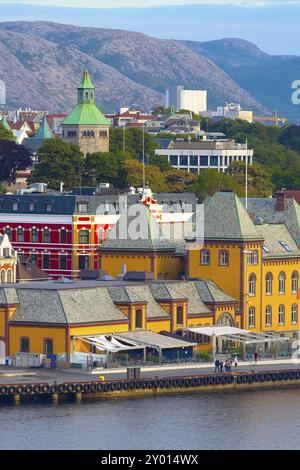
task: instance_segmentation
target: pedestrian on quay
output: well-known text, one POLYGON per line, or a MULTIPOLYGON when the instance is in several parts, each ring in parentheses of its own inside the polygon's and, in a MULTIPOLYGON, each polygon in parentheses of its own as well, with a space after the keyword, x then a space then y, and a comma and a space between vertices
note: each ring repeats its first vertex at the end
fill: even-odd
POLYGON ((254 353, 254 361, 255 365, 257 365, 258 359, 258 353, 256 350, 254 353))
POLYGON ((218 373, 219 371, 220 366, 220 362, 219 359, 216 359, 215 362, 215 373, 218 373))
POLYGON ((235 369, 238 365, 238 359, 236 355, 234 359, 234 363, 235 369))
POLYGON ((221 373, 223 373, 223 369, 224 365, 223 361, 220 361, 220 363, 219 368, 221 373))

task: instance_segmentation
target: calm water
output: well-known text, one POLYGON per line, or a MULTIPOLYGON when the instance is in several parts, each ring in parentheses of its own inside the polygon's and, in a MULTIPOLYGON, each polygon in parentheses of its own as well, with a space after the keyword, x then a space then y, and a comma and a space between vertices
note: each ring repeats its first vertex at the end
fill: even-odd
POLYGON ((228 393, 163 396, 156 398, 141 398, 85 402, 81 404, 39 405, 28 405, 0 407, 0 449, 186 449, 300 449, 300 389, 289 390, 228 393))

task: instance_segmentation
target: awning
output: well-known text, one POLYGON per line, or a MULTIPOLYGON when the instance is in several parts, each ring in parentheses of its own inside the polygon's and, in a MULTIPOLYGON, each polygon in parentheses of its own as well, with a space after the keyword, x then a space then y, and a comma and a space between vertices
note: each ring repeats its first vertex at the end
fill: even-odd
POLYGON ((197 342, 189 342, 185 341, 175 338, 156 333, 147 330, 145 331, 139 331, 129 332, 114 334, 114 338, 118 339, 132 342, 141 347, 149 347, 157 350, 170 349, 186 348, 190 347, 197 346, 197 342))
POLYGON ((138 346, 131 342, 122 343, 112 336, 99 335, 97 336, 81 336, 77 338, 81 340, 96 347, 98 350, 112 352, 116 352, 132 350, 141 349, 141 346, 137 347, 138 346))
POLYGON ((259 333, 247 330, 237 328, 229 326, 210 326, 204 327, 188 328, 187 330, 197 334, 199 334, 211 337, 222 337, 222 339, 231 341, 236 342, 240 342, 246 344, 261 343, 281 341, 285 341, 290 338, 285 337, 281 337, 277 335, 269 333, 259 333))

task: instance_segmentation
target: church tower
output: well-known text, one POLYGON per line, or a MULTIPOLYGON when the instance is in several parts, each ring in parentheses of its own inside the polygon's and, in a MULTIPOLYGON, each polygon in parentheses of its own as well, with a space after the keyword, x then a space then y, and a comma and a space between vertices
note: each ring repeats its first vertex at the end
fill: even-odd
POLYGON ((77 104, 62 123, 62 127, 63 133, 62 138, 65 142, 69 142, 79 146, 83 154, 109 151, 109 122, 95 104, 94 93, 94 88, 88 72, 85 68, 81 82, 78 88, 78 97, 77 104))

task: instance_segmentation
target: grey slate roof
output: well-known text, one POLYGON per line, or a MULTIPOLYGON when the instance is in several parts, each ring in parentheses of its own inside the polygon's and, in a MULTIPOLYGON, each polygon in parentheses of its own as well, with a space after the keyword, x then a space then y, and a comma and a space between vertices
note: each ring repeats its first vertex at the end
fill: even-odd
POLYGON ((152 217, 148 210, 145 206, 140 205, 136 214, 136 216, 126 212, 122 214, 115 228, 114 228, 109 232, 107 240, 101 248, 100 251, 122 251, 126 250, 135 252, 140 251, 147 251, 151 252, 156 251, 165 251, 176 252, 176 247, 170 241, 162 236, 161 232, 161 228, 157 222, 152 217))
POLYGON ((173 297, 176 296, 182 298, 188 298, 188 315, 202 314, 211 313, 211 310, 205 305, 200 296, 194 281, 183 281, 179 282, 169 283, 168 282, 167 287, 170 293, 173 297))
POLYGON ((144 284, 140 285, 133 285, 127 288, 127 294, 129 290, 131 295, 137 296, 139 299, 143 299, 147 304, 147 318, 157 318, 155 317, 169 318, 169 315, 156 301, 149 286, 144 284))
POLYGON ((205 239, 232 240, 255 240, 259 239, 255 226, 236 194, 232 192, 218 192, 205 203, 204 212, 205 216, 204 221, 204 229, 205 239))
POLYGON ((233 302, 238 302, 234 298, 230 296, 223 291, 212 281, 206 281, 200 280, 202 281, 195 281, 195 284, 201 298, 204 303, 233 302))
POLYGON ((258 225, 257 230, 261 235, 264 239, 264 246, 270 251, 267 253, 263 253, 263 258, 274 257, 282 257, 286 258, 289 257, 300 256, 300 251, 295 241, 291 235, 285 224, 265 224, 263 225, 258 225), (291 250, 292 251, 287 251, 281 243, 280 245, 280 241, 288 244, 291 250))
POLYGON ((113 301, 113 302, 120 303, 135 303, 144 302, 144 299, 132 291, 130 287, 126 287, 116 286, 117 287, 112 287, 108 288, 109 293, 113 301))

